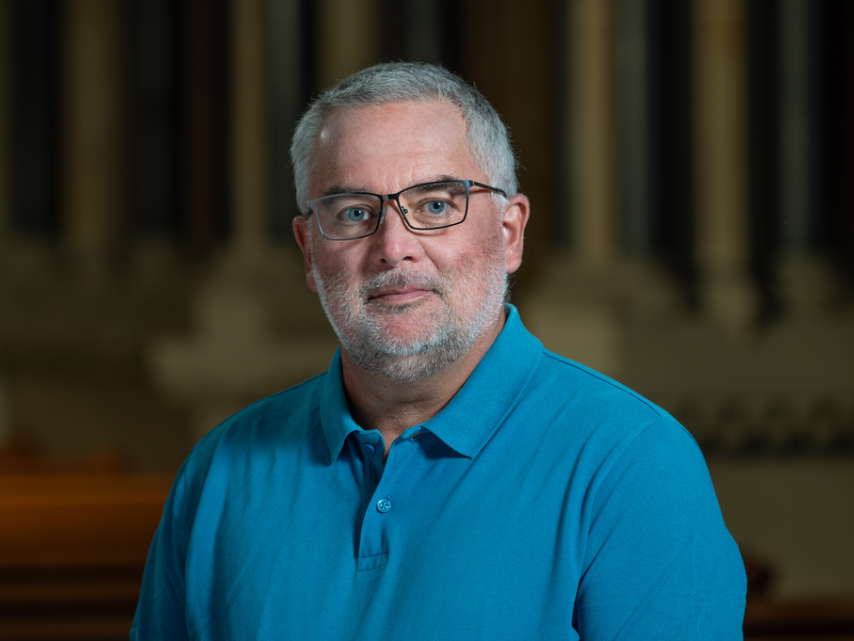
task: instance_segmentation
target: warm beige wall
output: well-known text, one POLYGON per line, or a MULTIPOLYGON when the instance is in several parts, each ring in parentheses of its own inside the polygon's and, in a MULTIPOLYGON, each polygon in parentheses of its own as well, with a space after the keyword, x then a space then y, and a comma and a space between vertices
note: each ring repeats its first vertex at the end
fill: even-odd
POLYGON ((769 564, 773 571, 773 590, 780 596, 824 596, 842 593, 854 596, 854 465, 850 458, 793 458, 771 459, 751 458, 723 460, 714 458, 709 461, 710 471, 727 526, 743 551, 769 564))

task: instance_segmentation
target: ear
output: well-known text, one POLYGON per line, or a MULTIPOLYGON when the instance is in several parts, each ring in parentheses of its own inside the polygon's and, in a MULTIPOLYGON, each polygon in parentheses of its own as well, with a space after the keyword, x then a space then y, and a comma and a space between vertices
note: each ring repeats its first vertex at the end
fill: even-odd
POLYGON ((311 224, 307 218, 303 216, 298 216, 294 218, 292 226, 296 241, 303 255, 306 278, 307 284, 312 291, 317 292, 317 288, 312 271, 312 261, 310 243, 310 231, 307 226, 311 224))
POLYGON ((530 206, 528 198, 522 194, 516 194, 508 199, 510 204, 505 211, 502 220, 507 268, 507 273, 514 273, 521 266, 524 240, 524 231, 529 218, 530 206))

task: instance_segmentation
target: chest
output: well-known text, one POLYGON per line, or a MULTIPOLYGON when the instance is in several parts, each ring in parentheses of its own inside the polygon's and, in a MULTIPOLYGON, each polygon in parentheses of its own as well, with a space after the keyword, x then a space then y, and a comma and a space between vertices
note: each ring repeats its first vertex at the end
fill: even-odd
POLYGON ((348 444, 333 465, 306 469, 284 467, 222 496, 202 494, 191 535, 188 558, 188 607, 192 612, 216 612, 217 629, 227 629, 240 611, 243 626, 250 620, 258 636, 269 630, 294 629, 296 638, 372 638, 382 628, 395 638, 433 638, 438 628, 448 627, 448 638, 479 638, 482 630, 494 631, 488 638, 520 638, 545 624, 563 632, 548 638, 571 638, 573 603, 583 555, 583 500, 570 488, 571 470, 539 469, 517 456, 495 456, 488 452, 473 459, 451 454, 428 437, 394 444, 385 467, 380 456, 357 440, 348 444), (411 630, 424 612, 430 612, 431 626, 411 630), (518 636, 506 636, 507 630, 518 630, 518 636))

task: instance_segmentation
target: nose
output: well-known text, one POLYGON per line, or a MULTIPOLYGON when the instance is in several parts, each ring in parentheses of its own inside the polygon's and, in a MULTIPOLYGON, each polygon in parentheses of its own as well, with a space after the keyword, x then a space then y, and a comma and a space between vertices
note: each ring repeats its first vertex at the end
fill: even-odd
POLYGON ((376 260, 390 267, 395 267, 405 261, 419 261, 423 253, 420 237, 407 226, 401 207, 396 199, 387 199, 384 203, 382 221, 376 233, 369 238, 373 239, 373 250, 376 260))

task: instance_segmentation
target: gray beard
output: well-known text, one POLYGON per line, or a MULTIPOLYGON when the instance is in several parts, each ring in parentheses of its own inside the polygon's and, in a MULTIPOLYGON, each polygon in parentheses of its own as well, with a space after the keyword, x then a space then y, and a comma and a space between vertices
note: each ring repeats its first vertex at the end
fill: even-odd
POLYGON ((476 282, 474 277, 462 274, 453 279, 445 276, 429 277, 406 271, 391 271, 381 273, 360 287, 348 286, 338 273, 323 278, 312 260, 314 276, 322 306, 340 341, 342 348, 358 367, 393 382, 413 382, 427 378, 441 371, 464 356, 487 330, 503 310, 507 289, 506 272, 503 263, 490 268, 485 281, 476 282), (382 289, 411 286, 434 291, 446 303, 438 318, 433 319, 439 329, 431 335, 420 336, 413 340, 387 334, 381 329, 384 316, 408 314, 417 304, 389 306, 370 301, 371 294, 382 289), (459 313, 447 303, 447 296, 453 287, 460 291, 458 298, 465 307, 459 313))

